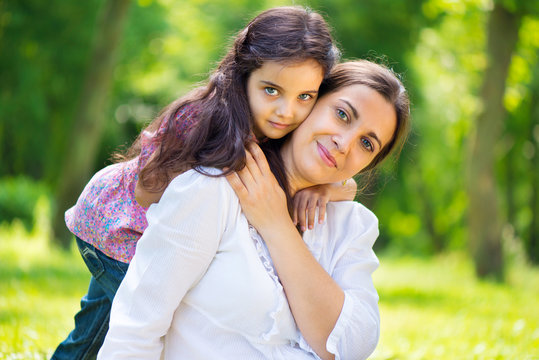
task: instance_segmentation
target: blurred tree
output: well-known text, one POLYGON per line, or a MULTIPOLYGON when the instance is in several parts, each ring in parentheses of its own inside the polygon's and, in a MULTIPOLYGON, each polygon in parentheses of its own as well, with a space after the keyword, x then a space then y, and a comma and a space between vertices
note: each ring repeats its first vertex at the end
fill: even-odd
POLYGON ((100 140, 106 117, 106 102, 113 77, 115 54, 119 44, 129 5, 132 0, 107 0, 104 4, 98 26, 90 62, 85 75, 84 85, 75 114, 76 121, 68 137, 70 141, 67 152, 63 159, 56 193, 57 203, 55 215, 53 219, 53 231, 56 239, 66 248, 70 243, 71 233, 65 228, 64 217, 64 211, 78 195, 91 171, 100 140))
POLYGON ((52 0, 45 2, 38 0, 23 0, 19 1, 0 1, 0 176, 26 175, 40 180, 49 172, 57 175, 60 152, 54 151, 58 147, 62 147, 62 139, 66 138, 65 129, 70 122, 75 106, 75 98, 79 93, 82 82, 80 74, 82 65, 87 62, 89 47, 95 25, 93 20, 102 0, 92 0, 81 2, 68 2, 61 0, 52 0))
POLYGON ((488 20, 487 37, 487 67, 483 77, 481 92, 482 109, 477 118, 475 131, 471 138, 470 168, 468 182, 470 207, 469 216, 470 247, 475 264, 476 272, 480 277, 493 276, 499 279, 503 278, 503 259, 501 237, 501 225, 494 167, 496 159, 494 149, 501 133, 502 126, 506 113, 503 102, 506 80, 512 54, 517 42, 521 18, 521 14, 508 10, 501 2, 496 2, 488 20))
MULTIPOLYGON (((529 147, 529 152, 531 156, 529 163, 529 167, 530 181, 532 189, 529 199, 529 206, 531 213, 531 219, 529 228, 529 232, 525 246, 527 251, 528 257, 532 263, 539 266, 539 61, 536 61, 533 73, 533 81, 531 87, 531 97, 529 117, 528 134, 529 138, 527 143, 529 147)), ((539 57, 538 51, 537 57, 539 57)))

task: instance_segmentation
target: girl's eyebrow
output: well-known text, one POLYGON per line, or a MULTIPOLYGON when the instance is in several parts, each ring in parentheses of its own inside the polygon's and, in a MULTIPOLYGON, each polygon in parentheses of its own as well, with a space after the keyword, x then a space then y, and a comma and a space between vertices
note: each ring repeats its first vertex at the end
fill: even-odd
MULTIPOLYGON (((274 83, 270 81, 264 80, 259 81, 262 83, 278 89, 282 89, 282 87, 277 84, 274 83)), ((306 91, 302 91, 302 93, 309 93, 318 94, 318 90, 304 90, 306 91)))
MULTIPOLYGON (((342 101, 347 104, 347 105, 350 109, 352 112, 354 117, 357 118, 358 118, 358 112, 356 108, 348 101, 344 99, 339 99, 342 101)), ((369 136, 375 140, 378 144, 380 149, 382 148, 382 145, 380 140, 376 134, 377 133, 371 132, 368 133, 369 136)))

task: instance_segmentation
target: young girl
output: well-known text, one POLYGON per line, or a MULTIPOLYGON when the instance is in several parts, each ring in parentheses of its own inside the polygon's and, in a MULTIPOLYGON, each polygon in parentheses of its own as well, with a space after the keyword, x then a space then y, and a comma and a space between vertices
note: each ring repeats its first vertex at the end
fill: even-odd
MULTIPOLYGON (((137 242, 146 228, 146 209, 135 201, 135 192, 153 195, 157 199, 173 177, 187 169, 205 167, 229 168, 231 172, 241 169, 245 162, 244 144, 254 136, 259 140, 280 138, 296 128, 309 114, 316 100, 320 84, 338 59, 338 52, 333 43, 327 24, 319 14, 299 7, 282 7, 268 10, 255 17, 236 37, 232 46, 210 78, 207 85, 194 90, 171 104, 139 136, 122 162, 107 167, 97 173, 84 189, 75 206, 66 212, 66 224, 75 235, 82 256, 92 274, 87 294, 81 299, 81 309, 75 317, 75 328, 56 350, 52 359, 85 359, 95 356, 107 331, 111 302, 133 256, 137 242)), ((327 201, 328 196, 334 200, 352 199, 355 193, 346 187, 329 185, 311 197, 327 201)), ((299 210, 298 220, 305 219, 305 210, 299 210)))

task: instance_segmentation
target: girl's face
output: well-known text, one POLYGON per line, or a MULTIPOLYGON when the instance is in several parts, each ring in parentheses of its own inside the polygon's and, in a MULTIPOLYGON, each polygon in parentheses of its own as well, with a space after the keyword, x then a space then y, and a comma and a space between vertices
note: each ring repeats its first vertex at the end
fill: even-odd
POLYGON ((348 179, 366 167, 392 138, 396 128, 396 113, 392 105, 384 97, 374 90, 364 85, 351 85, 321 97, 307 119, 292 135, 291 140, 283 147, 283 157, 291 178, 291 185, 296 189, 318 184, 332 183, 348 179))
POLYGON ((247 95, 254 122, 253 127, 256 138, 268 137, 274 139, 281 138, 298 127, 310 113, 316 101, 319 87, 323 78, 323 68, 314 60, 310 59, 303 62, 289 64, 273 61, 267 61, 259 68, 252 72, 249 76, 247 84, 247 95))

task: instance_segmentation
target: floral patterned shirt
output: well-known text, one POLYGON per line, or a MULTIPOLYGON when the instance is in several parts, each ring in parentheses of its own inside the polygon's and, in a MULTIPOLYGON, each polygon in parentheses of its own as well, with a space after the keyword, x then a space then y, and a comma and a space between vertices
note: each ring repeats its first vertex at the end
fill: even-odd
MULTIPOLYGON (((79 238, 92 245, 107 255, 121 262, 129 263, 134 255, 137 242, 148 225, 146 218, 146 208, 139 205, 135 199, 135 191, 139 170, 143 168, 152 154, 159 146, 155 136, 165 132, 169 124, 169 120, 165 118, 156 134, 144 131, 141 136, 141 151, 138 157, 128 161, 110 165, 96 173, 85 187, 76 204, 65 213, 65 219, 68 229, 79 238)), ((197 112, 190 104, 181 108, 173 119, 179 142, 197 119, 197 112)))

